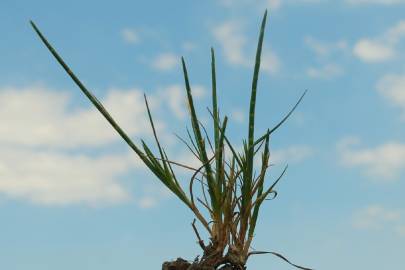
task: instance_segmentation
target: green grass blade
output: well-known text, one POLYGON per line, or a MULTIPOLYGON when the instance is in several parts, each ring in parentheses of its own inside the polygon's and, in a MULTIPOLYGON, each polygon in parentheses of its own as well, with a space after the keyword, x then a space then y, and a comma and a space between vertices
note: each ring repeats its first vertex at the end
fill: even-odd
MULTIPOLYGON (((265 148, 263 153, 262 162, 262 169, 260 177, 258 184, 257 197, 260 198, 263 192, 264 180, 268 164, 269 154, 269 134, 268 134, 265 140, 265 148)), ((260 207, 260 204, 256 204, 253 211, 252 217, 250 223, 249 233, 249 237, 252 237, 255 229, 258 216, 260 207)))
POLYGON ((283 119, 274 127, 270 130, 269 129, 268 133, 271 134, 276 130, 288 119, 298 106, 300 104, 307 92, 307 90, 304 91, 304 92, 296 103, 293 107, 283 119))
POLYGON ((250 192, 252 180, 253 167, 254 151, 253 147, 254 141, 255 112, 257 88, 259 76, 261 57, 264 34, 267 16, 267 10, 266 10, 263 17, 261 25, 258 43, 257 47, 255 64, 254 69, 252 84, 250 103, 249 113, 248 134, 248 148, 246 154, 247 163, 247 167, 245 176, 245 180, 242 187, 242 211, 246 210, 249 199, 248 193, 250 192))
POLYGON ((165 156, 165 155, 158 138, 156 132, 156 131, 151 113, 147 99, 146 94, 144 94, 144 99, 147 110, 147 112, 149 120, 152 130, 155 141, 158 147, 158 148, 164 168, 166 172, 166 173, 170 173, 170 171, 167 162, 165 161, 169 159, 165 156))
POLYGON ((199 156, 197 154, 191 147, 187 142, 187 141, 178 135, 177 134, 173 134, 189 149, 189 150, 198 160, 199 158, 199 156))
POLYGON ((202 137, 197 116, 195 110, 190 86, 189 79, 185 62, 183 56, 181 60, 182 62, 183 72, 184 76, 187 95, 188 102, 190 109, 190 116, 194 134, 199 151, 202 163, 205 164, 205 168, 207 175, 207 180, 209 188, 209 192, 210 194, 212 207, 216 210, 218 210, 219 202, 218 193, 216 189, 215 181, 213 177, 212 169, 207 155, 204 141, 202 137))
POLYGON ((190 132, 188 128, 186 128, 187 134, 189 139, 191 143, 194 148, 194 149, 198 156, 198 158, 202 163, 201 159, 201 155, 199 150, 195 143, 193 138, 192 137, 190 132))
POLYGON ((315 270, 313 269, 301 266, 298 265, 293 263, 284 256, 279 253, 275 252, 257 251, 253 251, 248 254, 248 256, 252 255, 265 254, 271 254, 283 260, 292 266, 293 266, 299 269, 306 270, 315 270))
POLYGON ((215 146, 216 150, 218 148, 219 140, 219 125, 215 124, 219 121, 219 117, 217 99, 216 78, 215 56, 214 50, 215 49, 211 48, 211 63, 212 83, 212 104, 213 108, 214 134, 215 146))
POLYGON ((77 77, 70 68, 59 55, 57 52, 37 27, 33 21, 29 21, 34 30, 45 45, 58 62, 67 73, 80 89, 105 118, 131 148, 137 153, 140 158, 144 161, 145 157, 141 150, 136 146, 125 132, 121 128, 112 117, 97 98, 89 91, 77 77))
MULTIPOLYGON (((236 161, 240 167, 243 167, 243 163, 238 154, 225 134, 223 134, 225 142, 226 142, 232 153, 236 160, 236 161)), ((219 123, 219 121, 215 122, 214 123, 220 132, 220 135, 222 135, 221 130, 219 123)), ((208 109, 208 111, 213 119, 214 116, 213 113, 208 109)))
POLYGON ((154 156, 147 146, 143 142, 145 150, 149 152, 145 155, 133 142, 129 137, 117 123, 101 103, 84 85, 73 72, 70 68, 64 61, 62 58, 48 41, 35 24, 34 22, 30 21, 30 23, 34 30, 45 45, 58 62, 71 78, 80 89, 91 102, 106 119, 117 132, 130 147, 141 159, 150 170, 173 192, 186 204, 189 205, 186 195, 185 197, 177 188, 173 189, 171 183, 167 181, 169 180, 168 176, 162 169, 154 156))
POLYGON ((254 147, 265 140, 268 134, 269 135, 270 135, 280 127, 292 114, 298 106, 302 101, 304 97, 308 91, 306 90, 305 90, 291 110, 287 113, 279 123, 271 129, 268 130, 265 134, 260 137, 253 143, 253 147, 254 147))
POLYGON ((224 167, 223 161, 224 155, 224 137, 227 125, 228 118, 226 117, 225 116, 221 130, 221 135, 219 139, 217 148, 216 153, 216 164, 217 184, 217 189, 221 196, 219 197, 223 197, 223 193, 225 184, 225 180, 223 176, 225 168, 224 167))
POLYGON ((260 204, 265 200, 268 195, 272 192, 274 188, 282 178, 287 170, 288 168, 288 164, 284 169, 281 174, 276 180, 261 196, 257 198, 256 202, 260 204))

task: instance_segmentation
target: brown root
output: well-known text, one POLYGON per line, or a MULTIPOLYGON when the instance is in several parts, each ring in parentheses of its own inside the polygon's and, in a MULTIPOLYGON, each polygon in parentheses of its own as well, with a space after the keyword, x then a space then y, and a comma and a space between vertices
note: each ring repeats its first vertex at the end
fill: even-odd
POLYGON ((212 244, 205 247, 204 254, 200 260, 198 257, 191 263, 188 261, 178 257, 175 261, 164 262, 162 266, 162 270, 246 270, 245 261, 239 259, 240 257, 236 254, 234 250, 229 250, 225 256, 220 252, 216 251, 212 244))
POLYGON ((244 270, 247 268, 243 266, 236 266, 229 263, 223 264, 216 266, 210 266, 206 265, 203 263, 195 262, 191 263, 181 258, 176 259, 178 260, 163 263, 162 268, 162 270, 244 270))

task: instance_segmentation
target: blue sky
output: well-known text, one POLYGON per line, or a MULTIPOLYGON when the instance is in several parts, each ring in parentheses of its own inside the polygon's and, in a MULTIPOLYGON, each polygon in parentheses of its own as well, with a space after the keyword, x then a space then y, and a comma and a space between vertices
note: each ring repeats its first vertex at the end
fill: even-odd
MULTIPOLYGON (((285 164, 289 164, 288 173, 278 187, 279 197, 264 206, 253 245, 256 249, 278 251, 300 264, 320 269, 401 269, 405 263, 403 252, 405 248, 405 127, 405 0, 287 0, 139 1, 4 1, 0 2, 0 60, 0 227, 0 269, 15 270, 64 269, 159 269, 162 262, 180 256, 191 259, 200 253, 190 225, 193 217, 145 168, 83 96, 46 50, 29 26, 29 20, 33 19, 75 72, 102 101, 136 142, 141 138, 151 141, 142 96, 147 93, 159 130, 170 155, 179 161, 195 163, 172 133, 186 136, 185 128, 188 123, 179 57, 185 57, 201 117, 205 122, 210 119, 205 107, 210 105, 210 46, 214 46, 217 55, 218 89, 222 113, 230 116, 229 135, 238 147, 247 133, 246 118, 255 49, 260 21, 266 7, 269 11, 257 105, 257 135, 276 124, 307 88, 309 92, 293 116, 272 138, 270 180, 275 178, 285 164)), ((249 269, 292 269, 288 265, 269 255, 250 259, 249 269)), ((186 185, 188 175, 180 170, 183 177, 186 185)))

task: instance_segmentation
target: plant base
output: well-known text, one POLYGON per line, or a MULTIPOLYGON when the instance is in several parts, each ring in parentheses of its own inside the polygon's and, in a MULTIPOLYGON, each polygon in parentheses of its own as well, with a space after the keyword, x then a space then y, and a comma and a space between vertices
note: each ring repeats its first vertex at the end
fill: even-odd
POLYGON ((178 259, 174 261, 164 262, 162 265, 162 270, 246 270, 246 267, 244 266, 227 264, 223 264, 216 267, 214 266, 208 266, 203 262, 195 261, 191 263, 181 258, 176 258, 178 259))

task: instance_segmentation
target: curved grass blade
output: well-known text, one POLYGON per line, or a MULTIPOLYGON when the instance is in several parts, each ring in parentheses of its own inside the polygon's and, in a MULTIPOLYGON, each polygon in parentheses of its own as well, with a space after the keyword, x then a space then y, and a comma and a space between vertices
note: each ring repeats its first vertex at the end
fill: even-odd
POLYGON ((303 267, 293 263, 284 256, 276 252, 257 251, 254 251, 249 253, 248 258, 251 255, 271 254, 278 257, 279 258, 283 260, 289 264, 299 269, 306 270, 314 270, 314 269, 303 267))
POLYGON ((271 134, 281 126, 290 116, 298 106, 299 105, 306 94, 308 90, 305 90, 303 94, 301 96, 297 102, 294 106, 282 120, 274 127, 269 131, 269 134, 271 134))

